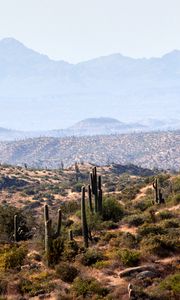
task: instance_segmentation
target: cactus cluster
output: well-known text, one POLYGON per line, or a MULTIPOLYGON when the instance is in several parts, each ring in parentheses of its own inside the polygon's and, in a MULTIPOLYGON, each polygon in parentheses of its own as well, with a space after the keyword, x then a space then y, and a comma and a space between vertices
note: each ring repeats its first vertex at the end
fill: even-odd
POLYGON ((52 229, 52 221, 49 217, 49 211, 47 203, 44 207, 44 215, 45 233, 45 252, 47 256, 47 258, 50 253, 51 249, 52 240, 57 238, 59 237, 61 232, 62 216, 61 209, 58 210, 58 215, 57 230, 55 234, 53 234, 52 229))
POLYGON ((165 201, 162 194, 161 188, 159 188, 159 185, 157 177, 153 183, 153 187, 155 191, 154 203, 158 204, 162 204, 166 202, 165 201))
POLYGON ((92 171, 90 174, 90 181, 91 185, 89 186, 88 187, 89 205, 91 211, 93 212, 92 199, 91 193, 93 194, 94 198, 94 212, 97 213, 102 213, 102 192, 101 179, 101 175, 97 176, 97 170, 95 166, 92 170, 92 171))
MULTIPOLYGON (((101 180, 101 176, 97 176, 97 170, 95 166, 90 174, 90 183, 88 186, 88 197, 89 209, 92 214, 97 213, 101 214, 102 212, 102 195, 101 180), (92 198, 92 194, 94 197, 94 204, 93 206, 92 198)), ((88 227, 86 213, 85 194, 85 186, 82 187, 81 207, 81 213, 82 229, 82 233, 84 241, 84 247, 88 249, 89 240, 92 240, 90 229, 88 227)))

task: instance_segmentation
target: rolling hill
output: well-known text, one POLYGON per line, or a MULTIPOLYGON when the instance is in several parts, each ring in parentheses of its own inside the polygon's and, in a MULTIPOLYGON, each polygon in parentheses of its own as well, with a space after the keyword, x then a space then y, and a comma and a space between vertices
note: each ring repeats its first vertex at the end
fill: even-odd
POLYGON ((179 148, 180 142, 180 131, 169 132, 138 133, 115 135, 104 135, 80 137, 48 138, 38 138, 7 142, 0 142, 0 162, 16 165, 22 165, 26 163, 30 166, 42 168, 59 168, 63 160, 64 166, 69 166, 77 162, 90 162, 99 165, 103 165, 112 163, 127 164, 132 163, 146 168, 153 169, 153 168, 179 170, 180 166, 179 148))

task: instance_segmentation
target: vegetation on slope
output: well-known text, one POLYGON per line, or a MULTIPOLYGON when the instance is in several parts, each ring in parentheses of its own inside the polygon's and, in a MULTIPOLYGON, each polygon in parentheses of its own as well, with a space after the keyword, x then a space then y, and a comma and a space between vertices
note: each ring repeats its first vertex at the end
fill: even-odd
MULTIPOLYGON (((0 166, 0 181, 4 183, 4 178, 10 178, 5 185, 1 186, 0 221, 0 293, 2 299, 29 299, 35 297, 39 299, 90 299, 138 299, 161 300, 178 299, 180 291, 179 278, 179 255, 180 247, 179 240, 180 183, 180 174, 175 175, 162 173, 145 176, 117 172, 117 168, 105 167, 100 167, 96 170, 101 174, 103 196, 102 209, 96 213, 89 208, 87 190, 85 199, 87 224, 90 235, 88 235, 88 247, 86 249, 82 235, 81 187, 89 185, 89 172, 92 166, 88 165, 76 165, 68 169, 48 170, 38 170, 18 167, 0 166), (52 219, 52 239, 48 258, 44 248, 45 237, 45 224, 50 219, 52 219), (165 200, 164 204, 154 204, 154 194, 153 183, 156 177, 165 200), (14 218, 16 214, 18 222, 18 241, 14 243, 14 218), (59 234, 57 236, 58 209, 61 209, 62 222, 59 234), (48 205, 49 211, 49 216, 45 222, 43 217, 44 205, 48 205)), ((92 194, 92 204, 94 208, 94 198, 92 194)))

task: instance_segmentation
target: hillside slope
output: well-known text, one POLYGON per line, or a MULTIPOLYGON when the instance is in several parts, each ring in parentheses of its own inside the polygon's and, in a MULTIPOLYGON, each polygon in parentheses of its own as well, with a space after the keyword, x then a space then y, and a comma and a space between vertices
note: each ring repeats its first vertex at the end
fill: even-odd
POLYGON ((39 167, 58 168, 63 160, 64 165, 68 166, 73 164, 77 161, 91 162, 98 165, 105 165, 113 162, 115 163, 126 164, 131 163, 152 169, 154 168, 179 170, 180 166, 180 159, 179 155, 180 147, 180 131, 176 131, 172 132, 164 132, 142 133, 127 134, 107 136, 79 137, 70 137, 58 139, 56 138, 46 138, 30 139, 14 142, 0 142, 0 163, 19 164, 21 165, 26 163, 30 166, 39 167))
MULTIPOLYGON (((180 174, 159 173, 154 176, 146 176, 137 175, 131 170, 121 174, 117 172, 117 166, 112 167, 102 166, 96 169, 97 175, 101 175, 102 200, 103 210, 97 214, 94 210, 94 196, 92 195, 92 211, 90 210, 87 189, 85 195, 86 210, 88 231, 90 231, 88 249, 84 244, 82 233, 81 192, 81 185, 89 185, 89 174, 93 166, 89 164, 78 164, 67 169, 55 170, 42 170, 8 166, 0 166, 0 271, 0 296, 4 299, 31 299, 78 300, 82 299, 125 300, 131 299, 144 300, 177 300, 180 292, 179 269, 180 253, 179 240, 180 216, 180 174), (47 230, 44 214, 44 207, 52 223, 52 228, 49 242, 51 245, 48 256, 44 236, 47 230), (157 179, 158 186, 161 190, 165 203, 154 203, 153 181, 157 179), (60 235, 56 234, 58 215, 60 215, 60 235), (17 231, 14 225, 17 219, 17 231), (17 235, 15 240, 15 231, 17 235)), ((135 172, 139 169, 135 167, 135 172)))

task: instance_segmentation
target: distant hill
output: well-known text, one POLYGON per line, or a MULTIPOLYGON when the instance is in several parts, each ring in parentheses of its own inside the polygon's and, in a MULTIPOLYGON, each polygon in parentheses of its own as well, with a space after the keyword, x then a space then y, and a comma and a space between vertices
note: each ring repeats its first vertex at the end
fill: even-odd
POLYGON ((143 59, 135 59, 118 54, 114 54, 73 65, 63 61, 56 61, 49 59, 47 55, 40 54, 28 48, 18 41, 12 38, 7 38, 0 41, 0 126, 7 128, 15 128, 19 130, 32 131, 40 130, 43 131, 48 131, 54 128, 68 128, 80 120, 91 118, 95 118, 99 116, 115 118, 127 123, 136 123, 142 120, 141 124, 148 118, 159 120, 163 118, 166 123, 171 119, 175 119, 180 120, 179 96, 180 92, 180 51, 176 50, 167 54, 160 58, 143 59))
POLYGON ((0 142, 0 162, 17 165, 22 165, 26 163, 30 166, 44 168, 56 168, 60 167, 62 160, 65 166, 69 166, 76 162, 87 162, 99 165, 111 164, 113 163, 125 165, 128 164, 133 164, 145 168, 152 169, 154 168, 180 170, 180 159, 179 155, 180 149, 180 131, 176 131, 172 132, 137 133, 116 135, 104 135, 84 137, 45 138, 26 139, 26 140, 10 142, 0 142))
POLYGON ((2 128, 0 128, 0 141, 9 141, 25 139, 29 138, 48 137, 54 137, 58 138, 74 136, 86 136, 103 135, 120 134, 124 133, 141 132, 145 132, 169 130, 176 129, 180 128, 180 123, 175 120, 170 120, 169 123, 157 120, 146 120, 146 122, 138 123, 127 123, 121 122, 117 119, 101 117, 102 118, 91 118, 85 119, 81 121, 66 129, 53 130, 45 131, 19 131, 2 128))

